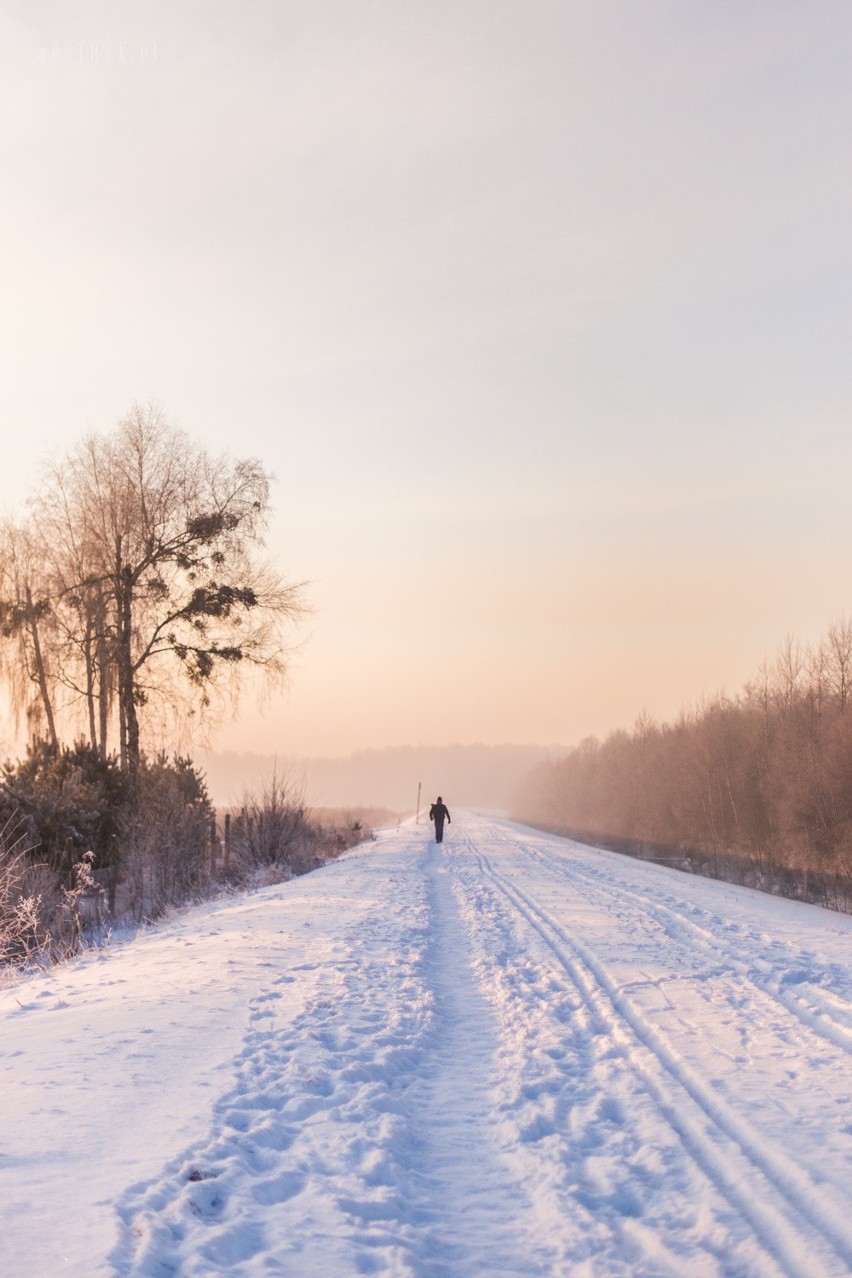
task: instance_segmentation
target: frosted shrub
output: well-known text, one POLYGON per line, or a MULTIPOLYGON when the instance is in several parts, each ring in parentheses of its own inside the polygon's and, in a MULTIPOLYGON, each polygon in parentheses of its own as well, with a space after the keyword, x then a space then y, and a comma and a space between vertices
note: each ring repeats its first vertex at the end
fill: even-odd
POLYGON ((0 831, 0 965, 25 962, 43 949, 49 939, 49 924, 50 902, 45 903, 45 888, 50 895, 50 883, 37 881, 45 877, 37 872, 44 867, 33 867, 28 860, 27 849, 19 825, 9 820, 0 831))
POLYGON ((257 790, 245 793, 240 811, 233 824, 231 849, 242 877, 256 877, 259 871, 273 867, 295 874, 302 873, 316 863, 314 856, 316 832, 307 819, 302 787, 275 774, 257 790))
POLYGON ((242 886, 259 887, 282 881, 318 868, 370 834, 352 814, 326 812, 326 820, 305 808, 303 784, 274 774, 269 781, 244 795, 242 805, 232 822, 228 850, 230 879, 242 886))
POLYGON ((85 853, 79 862, 73 867, 71 885, 62 887, 60 898, 53 917, 51 944, 54 958, 61 959, 79 951, 83 946, 87 932, 103 924, 106 912, 104 889, 96 883, 93 873, 95 855, 90 851, 85 853))
POLYGON ((92 870, 94 854, 89 851, 73 869, 69 886, 61 886, 56 872, 45 863, 34 863, 30 858, 31 851, 17 831, 7 823, 0 833, 0 966, 23 965, 33 961, 53 963, 71 956, 81 949, 89 926, 103 921, 103 893, 94 880, 92 870))

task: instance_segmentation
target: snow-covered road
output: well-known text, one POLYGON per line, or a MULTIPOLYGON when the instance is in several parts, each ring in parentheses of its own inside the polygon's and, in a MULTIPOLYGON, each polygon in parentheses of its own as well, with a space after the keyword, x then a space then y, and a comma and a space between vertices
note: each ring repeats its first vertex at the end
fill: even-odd
POLYGON ((6 1278, 76 1275, 403 1275, 489 1278, 493 1275, 690 1275, 846 1275, 852 1262, 852 919, 600 852, 492 819, 457 816, 441 848, 430 842, 428 826, 404 825, 312 875, 264 892, 199 908, 133 942, 0 990, 0 1273, 6 1278))

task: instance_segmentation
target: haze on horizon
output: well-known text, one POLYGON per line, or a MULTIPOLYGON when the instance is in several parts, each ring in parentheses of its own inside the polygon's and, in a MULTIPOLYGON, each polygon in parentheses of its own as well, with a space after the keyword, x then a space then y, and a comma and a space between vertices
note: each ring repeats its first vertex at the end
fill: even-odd
POLYGON ((788 632, 813 642, 852 604, 850 469, 852 225, 852 11, 845 2, 686 6, 674 0, 551 2, 443 0, 420 7, 346 0, 186 4, 31 0, 0 10, 4 280, 0 372, 5 429, 0 505, 12 511, 37 477, 40 463, 149 398, 211 450, 258 457, 277 474, 270 550, 293 580, 306 579, 315 612, 293 664, 290 690, 261 714, 249 700, 214 748, 308 758, 409 743, 570 743, 632 722, 642 708, 661 717, 722 688, 736 693, 788 632))

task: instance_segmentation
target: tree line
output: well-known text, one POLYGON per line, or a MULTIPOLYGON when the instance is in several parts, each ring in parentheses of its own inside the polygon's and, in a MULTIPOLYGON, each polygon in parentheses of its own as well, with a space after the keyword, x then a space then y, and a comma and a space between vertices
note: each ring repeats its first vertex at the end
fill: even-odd
POLYGON ((560 760, 546 762, 531 772, 520 787, 513 810, 519 819, 620 850, 666 859, 684 867, 846 909, 852 905, 852 621, 843 616, 816 646, 806 646, 789 636, 737 697, 714 696, 670 722, 658 722, 643 713, 631 731, 616 731, 602 741, 590 737, 560 760))

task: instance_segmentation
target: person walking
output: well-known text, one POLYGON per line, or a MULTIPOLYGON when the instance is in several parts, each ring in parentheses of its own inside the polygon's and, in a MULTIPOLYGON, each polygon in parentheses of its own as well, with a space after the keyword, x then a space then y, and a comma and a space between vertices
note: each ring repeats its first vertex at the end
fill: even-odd
POLYGON ((434 821, 435 825, 435 841, 440 844, 443 840, 443 831, 445 819, 449 824, 451 820, 450 814, 440 795, 430 809, 429 814, 430 819, 434 821))

